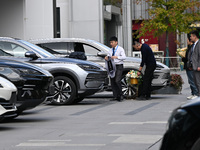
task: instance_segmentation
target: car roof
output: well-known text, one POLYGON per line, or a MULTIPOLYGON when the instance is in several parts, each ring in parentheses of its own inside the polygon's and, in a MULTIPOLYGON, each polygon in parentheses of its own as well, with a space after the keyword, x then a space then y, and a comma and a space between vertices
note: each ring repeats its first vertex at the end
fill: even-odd
POLYGON ((103 44, 97 41, 88 39, 78 38, 48 38, 44 39, 33 39, 28 41, 34 44, 42 44, 49 43, 64 42, 77 42, 87 44, 94 47, 107 52, 110 48, 103 44))
POLYGON ((32 39, 28 41, 34 44, 44 43, 55 42, 79 42, 88 43, 92 43, 93 41, 94 40, 79 38, 46 38, 42 39, 32 39))
POLYGON ((21 40, 19 38, 7 37, 0 37, 0 40, 21 40))

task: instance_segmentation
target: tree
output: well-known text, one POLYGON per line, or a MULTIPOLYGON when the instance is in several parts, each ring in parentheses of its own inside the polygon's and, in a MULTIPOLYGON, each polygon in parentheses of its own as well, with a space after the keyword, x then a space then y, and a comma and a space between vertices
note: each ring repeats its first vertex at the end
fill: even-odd
MULTIPOLYGON (((171 33, 180 34, 184 32, 188 34, 191 29, 190 25, 195 22, 200 20, 200 9, 199 11, 200 5, 200 1, 198 0, 144 0, 148 3, 149 7, 148 11, 150 19, 148 20, 143 20, 141 27, 139 30, 139 37, 143 36, 147 34, 152 34, 155 36, 153 37, 158 37, 163 34, 166 33, 166 57, 170 56, 169 55, 169 40, 168 36, 170 32, 171 33)), ((165 64, 169 66, 169 60, 167 60, 165 64)), ((141 0, 136 1, 139 3, 141 0)))

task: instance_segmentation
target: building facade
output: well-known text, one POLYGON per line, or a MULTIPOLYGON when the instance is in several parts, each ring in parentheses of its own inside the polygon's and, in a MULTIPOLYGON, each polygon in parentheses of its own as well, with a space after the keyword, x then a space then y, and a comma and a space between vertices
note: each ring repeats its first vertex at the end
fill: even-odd
POLYGON ((1 10, 0 19, 2 20, 0 30, 0 36, 6 36, 20 38, 26 40, 40 38, 47 38, 58 37, 67 38, 74 37, 92 39, 98 41, 102 43, 108 44, 108 40, 112 35, 119 36, 119 40, 120 44, 124 44, 121 37, 122 33, 122 18, 121 9, 114 6, 103 6, 103 0, 38 0, 19 0, 15 1, 11 0, 0 0, 0 12, 1 10))
MULTIPOLYGON (((132 31, 133 33, 138 30, 141 26, 142 21, 143 19, 147 20, 151 17, 149 17, 147 9, 149 9, 148 3, 145 2, 145 0, 143 0, 139 3, 137 3, 137 0, 132 0, 132 21, 133 19, 132 26, 132 31)), ((145 43, 151 46, 154 51, 163 51, 165 57, 166 42, 165 44, 166 39, 165 34, 157 38, 154 38, 153 35, 147 36, 143 36, 138 39, 135 38, 136 35, 133 34, 133 41, 135 40, 141 42, 141 43, 145 43)), ((173 57, 177 55, 176 53, 177 47, 178 49, 176 41, 179 40, 180 42, 180 46, 182 47, 186 47, 187 45, 187 40, 186 42, 187 35, 185 34, 180 35, 182 36, 176 36, 178 35, 172 33, 170 34, 169 35, 169 55, 173 57)))

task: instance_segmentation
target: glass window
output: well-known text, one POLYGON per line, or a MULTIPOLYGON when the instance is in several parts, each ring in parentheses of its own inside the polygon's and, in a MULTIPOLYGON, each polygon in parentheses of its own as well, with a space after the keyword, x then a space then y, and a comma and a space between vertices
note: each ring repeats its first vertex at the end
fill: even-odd
POLYGON ((25 54, 28 50, 22 47, 21 46, 14 43, 6 42, 2 41, 1 43, 0 41, 0 55, 3 56, 8 56, 21 57, 25 57, 25 54))
POLYGON ((83 45, 85 52, 86 57, 87 56, 91 55, 95 56, 93 55, 97 56, 97 53, 100 52, 99 50, 91 46, 83 44, 85 45, 83 45))
POLYGON ((57 42, 53 43, 48 43, 40 44, 42 47, 48 51, 50 50, 46 49, 47 48, 48 48, 57 52, 61 54, 68 55, 72 52, 74 52, 74 43, 68 42, 57 42))

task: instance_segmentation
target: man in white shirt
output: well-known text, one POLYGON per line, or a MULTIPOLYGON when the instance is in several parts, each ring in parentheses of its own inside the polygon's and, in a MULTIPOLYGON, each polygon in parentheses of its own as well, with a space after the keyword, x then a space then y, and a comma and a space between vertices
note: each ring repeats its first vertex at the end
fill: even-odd
POLYGON ((123 62, 126 58, 125 52, 123 48, 118 45, 118 41, 117 36, 116 38, 115 36, 110 38, 110 44, 112 48, 110 49, 109 53, 105 58, 105 60, 108 60, 108 57, 112 57, 110 58, 113 59, 116 66, 116 68, 115 77, 111 78, 111 86, 113 91, 113 95, 114 99, 119 101, 123 101, 123 97, 121 83, 122 76, 123 70, 123 62))
POLYGON ((198 95, 197 95, 199 98, 200 94, 200 47, 199 36, 199 32, 195 30, 196 31, 193 31, 189 34, 191 34, 190 38, 193 43, 194 43, 192 47, 191 48, 191 55, 189 57, 191 62, 191 66, 193 70, 194 74, 194 81, 196 86, 198 90, 198 95))

